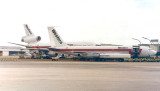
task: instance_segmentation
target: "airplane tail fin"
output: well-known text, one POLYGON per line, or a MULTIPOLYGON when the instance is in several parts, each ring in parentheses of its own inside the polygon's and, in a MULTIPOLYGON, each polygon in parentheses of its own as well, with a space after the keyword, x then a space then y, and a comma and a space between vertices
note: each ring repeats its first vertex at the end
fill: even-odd
POLYGON ((34 35, 30 29, 27 24, 24 24, 24 28, 25 30, 26 36, 30 36, 34 35))
POLYGON ((55 27, 48 27, 48 31, 50 39, 50 42, 52 46, 57 47, 67 46, 67 44, 63 42, 63 41, 60 36, 59 36, 57 32, 54 28, 55 27))

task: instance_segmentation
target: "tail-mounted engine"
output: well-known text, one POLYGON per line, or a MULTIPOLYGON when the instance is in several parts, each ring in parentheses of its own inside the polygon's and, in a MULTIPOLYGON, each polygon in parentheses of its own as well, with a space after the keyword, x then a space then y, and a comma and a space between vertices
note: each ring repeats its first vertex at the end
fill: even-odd
POLYGON ((25 36, 23 37, 22 37, 21 41, 27 43, 36 43, 40 41, 41 39, 41 37, 39 36, 25 36))

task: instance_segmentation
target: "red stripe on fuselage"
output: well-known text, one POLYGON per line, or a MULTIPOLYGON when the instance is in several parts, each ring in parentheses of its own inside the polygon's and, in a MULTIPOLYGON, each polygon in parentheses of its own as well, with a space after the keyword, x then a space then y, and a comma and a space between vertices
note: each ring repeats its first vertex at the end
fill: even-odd
POLYGON ((26 46, 26 48, 48 48, 52 46, 50 46, 26 46))
POLYGON ((129 51, 131 49, 60 49, 60 51, 129 51))

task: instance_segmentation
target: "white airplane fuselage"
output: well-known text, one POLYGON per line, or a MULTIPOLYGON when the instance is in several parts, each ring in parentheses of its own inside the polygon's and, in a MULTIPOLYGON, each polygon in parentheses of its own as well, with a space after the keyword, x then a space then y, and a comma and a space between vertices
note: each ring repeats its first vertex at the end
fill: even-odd
MULTIPOLYGON (((65 47, 54 47, 55 51, 54 49, 55 52, 66 53, 70 54, 73 53, 81 54, 85 53, 89 54, 90 53, 98 53, 100 57, 103 53, 103 55, 107 55, 109 56, 118 54, 116 55, 120 55, 117 57, 123 57, 130 58, 133 54, 133 47, 116 46, 67 46, 65 47), (123 55, 125 54, 126 56, 123 55), (128 53, 128 57, 127 55, 128 53)), ((140 50, 138 56, 141 57, 147 57, 154 56, 156 53, 157 52, 153 50, 148 47, 141 46, 139 50, 140 50)))
POLYGON ((52 47, 50 48, 49 49, 55 52, 68 54, 75 55, 83 57, 92 57, 109 58, 123 58, 140 57, 147 57, 154 56, 156 53, 157 52, 153 50, 148 47, 142 46, 132 46, 128 47, 124 46, 68 46, 65 42, 64 43, 62 39, 54 28, 55 27, 48 27, 48 29, 50 40, 52 47))

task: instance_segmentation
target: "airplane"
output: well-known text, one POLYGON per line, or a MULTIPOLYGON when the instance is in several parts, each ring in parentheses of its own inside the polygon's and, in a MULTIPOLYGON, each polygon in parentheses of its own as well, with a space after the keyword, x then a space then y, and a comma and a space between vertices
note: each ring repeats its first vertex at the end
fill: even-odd
POLYGON ((57 32, 54 27, 48 27, 49 36, 50 38, 50 42, 52 47, 49 48, 49 50, 56 52, 54 53, 59 53, 63 54, 64 52, 64 54, 75 55, 79 57, 86 58, 130 58, 149 57, 154 56, 157 52, 152 49, 148 47, 142 46, 70 46, 65 43, 62 39, 57 32))

